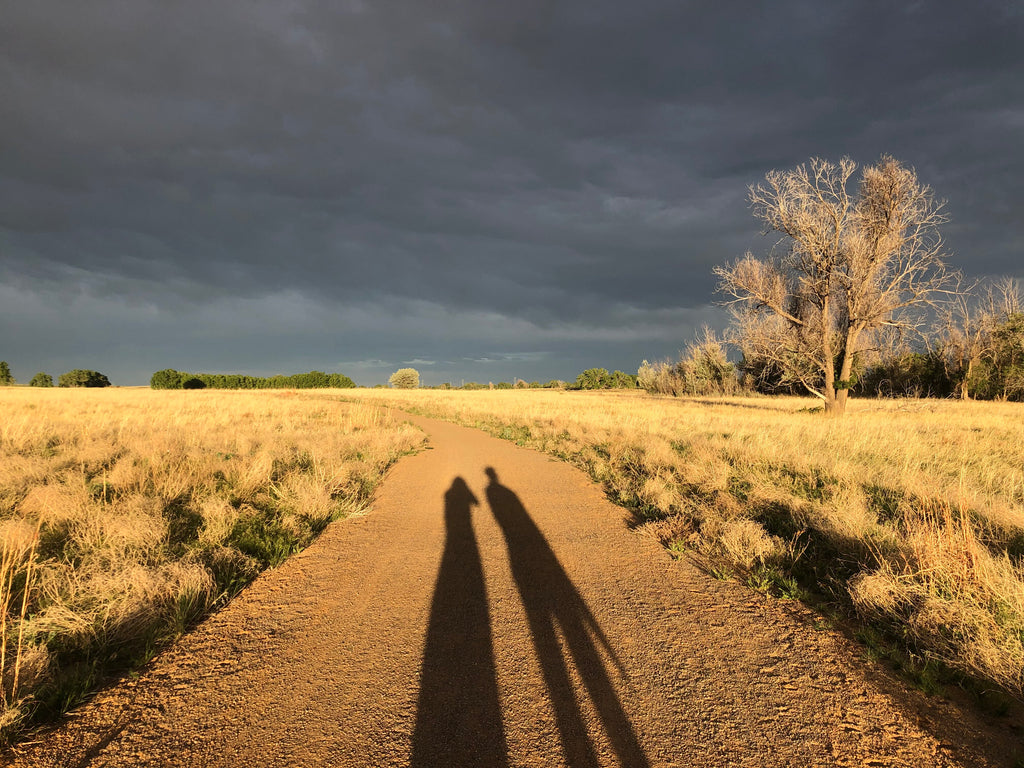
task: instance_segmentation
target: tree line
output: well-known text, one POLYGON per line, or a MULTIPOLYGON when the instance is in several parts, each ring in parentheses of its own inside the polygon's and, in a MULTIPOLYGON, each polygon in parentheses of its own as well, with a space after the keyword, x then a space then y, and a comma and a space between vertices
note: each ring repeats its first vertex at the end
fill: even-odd
POLYGON ((289 375, 279 375, 264 377, 235 374, 190 373, 168 368, 153 373, 150 383, 152 389, 303 389, 326 388, 354 388, 356 385, 350 377, 339 373, 327 373, 319 371, 289 375))
MULTIPOLYGON (((993 311, 988 295, 992 285, 982 286, 981 292, 963 293, 938 316, 916 347, 906 342, 858 351, 851 359, 847 388, 851 395, 879 397, 929 397, 989 400, 1024 401, 1024 313, 1010 309, 1020 304, 1021 294, 1015 281, 1000 281, 1012 288, 1005 305, 993 311), (969 324, 960 312, 968 307, 969 324)), ((677 359, 642 363, 638 372, 638 385, 649 392, 670 395, 725 395, 746 392, 805 395, 808 389, 768 356, 759 355, 733 327, 722 338, 706 328, 677 359), (728 352, 733 345, 741 350, 739 362, 730 362, 728 352)))
MULTIPOLYGON (((97 371, 82 369, 74 369, 58 376, 58 387, 108 387, 112 384, 107 377, 97 371)), ((0 386, 13 386, 17 384, 7 362, 0 360, 0 386)), ((30 387, 54 387, 53 377, 44 372, 39 372, 33 376, 29 383, 30 387)))
MULTIPOLYGON (((633 389, 637 387, 637 376, 617 370, 610 373, 606 368, 591 368, 580 373, 574 381, 569 382, 554 378, 544 383, 537 381, 528 382, 523 379, 517 379, 513 382, 504 381, 483 383, 477 382, 466 382, 460 385, 445 383, 439 385, 424 387, 429 389, 462 390, 468 391, 490 389, 496 390, 525 389, 591 390, 608 389, 633 389)), ((393 388, 417 388, 419 384, 408 384, 413 380, 410 374, 404 374, 398 381, 394 376, 408 369, 404 369, 393 374, 389 382, 393 388)))

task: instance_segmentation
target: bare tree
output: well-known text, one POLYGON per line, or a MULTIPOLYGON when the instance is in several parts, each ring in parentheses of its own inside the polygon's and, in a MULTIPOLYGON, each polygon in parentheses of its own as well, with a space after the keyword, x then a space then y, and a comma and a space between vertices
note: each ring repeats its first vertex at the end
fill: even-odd
POLYGON ((870 347, 872 336, 885 327, 904 332, 920 324, 911 311, 929 303, 950 285, 951 277, 944 264, 938 226, 946 220, 929 187, 920 184, 914 171, 887 155, 877 165, 865 167, 854 194, 849 190, 857 165, 847 157, 836 163, 815 159, 792 170, 768 172, 765 184, 750 188, 750 199, 755 215, 765 223, 765 233, 780 232, 787 251, 760 259, 749 253, 731 264, 715 269, 721 291, 728 295, 735 317, 734 335, 745 354, 759 356, 792 382, 797 382, 823 400, 827 415, 844 414, 856 354, 870 347))
POLYGON ((957 390, 961 399, 970 399, 970 386, 975 369, 984 358, 993 354, 997 340, 995 330, 1012 316, 1021 313, 1024 303, 1019 282, 1011 277, 1002 277, 980 285, 976 284, 956 292, 939 314, 939 340, 947 375, 957 383, 957 390))

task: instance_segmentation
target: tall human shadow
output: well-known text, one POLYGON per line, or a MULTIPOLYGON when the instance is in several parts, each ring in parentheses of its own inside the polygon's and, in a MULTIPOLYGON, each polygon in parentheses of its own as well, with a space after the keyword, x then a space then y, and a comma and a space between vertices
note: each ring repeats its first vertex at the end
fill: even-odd
POLYGON ((486 473, 490 479, 486 494, 491 511, 503 531, 509 553, 511 569, 527 616, 536 651, 553 705, 566 761, 571 768, 591 768, 599 765, 594 745, 587 732, 579 702, 572 686, 567 659, 563 655, 558 636, 560 631, 576 669, 599 716, 620 764, 632 768, 646 768, 649 764, 630 722, 616 694, 599 652, 598 644, 603 647, 621 674, 623 668, 592 613, 559 562, 546 539, 514 492, 500 483, 496 471, 488 466, 486 473))
POLYGON ((501 716, 488 605, 481 559, 471 522, 471 508, 480 504, 462 478, 457 476, 445 495, 446 540, 434 592, 426 639, 410 764, 412 768, 487 766, 502 768, 508 765, 506 739, 501 716))

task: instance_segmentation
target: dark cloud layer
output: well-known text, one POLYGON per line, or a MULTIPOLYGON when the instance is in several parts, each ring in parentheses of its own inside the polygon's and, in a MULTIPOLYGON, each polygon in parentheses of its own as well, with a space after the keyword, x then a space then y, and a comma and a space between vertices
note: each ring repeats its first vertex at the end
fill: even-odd
POLYGON ((721 325, 710 268, 748 249, 765 247, 745 202, 746 188, 773 168, 787 168, 814 156, 872 161, 885 152, 907 161, 948 202, 951 260, 972 274, 1022 274, 1024 178, 1024 17, 1015 2, 806 2, 746 3, 611 1, 493 3, 432 1, 186 3, 41 1, 0 3, 0 351, 23 380, 39 369, 100 368, 119 383, 141 383, 158 367, 259 372, 337 368, 368 384, 413 359, 428 380, 570 377, 591 364, 634 370, 641 358, 671 354, 705 321, 721 325))

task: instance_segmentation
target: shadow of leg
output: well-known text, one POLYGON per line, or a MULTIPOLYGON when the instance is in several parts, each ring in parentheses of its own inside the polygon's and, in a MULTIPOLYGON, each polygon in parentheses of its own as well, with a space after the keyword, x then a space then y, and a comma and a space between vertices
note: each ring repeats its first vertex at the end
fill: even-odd
POLYGON ((614 655, 594 617, 543 535, 514 492, 499 483, 496 471, 488 467, 489 484, 486 491, 489 506, 504 535, 508 549, 511 569, 528 619, 535 647, 552 702, 567 764, 573 768, 590 768, 598 764, 595 747, 587 731, 579 699, 572 686, 568 664, 558 639, 557 630, 561 629, 573 660, 621 764, 633 768, 646 768, 649 764, 630 722, 616 694, 595 643, 595 637, 614 655))
POLYGON ((471 521, 471 507, 478 503, 462 478, 456 478, 445 495, 446 542, 434 592, 426 640, 410 766, 420 768, 493 766, 500 768, 507 765, 507 748, 498 694, 490 621, 482 564, 471 521))
POLYGON ((564 617, 563 630, 576 667, 604 726, 605 731, 622 765, 632 768, 646 768, 648 762, 626 713, 612 685, 604 664, 598 652, 595 641, 587 630, 586 626, 579 621, 579 615, 564 617))

